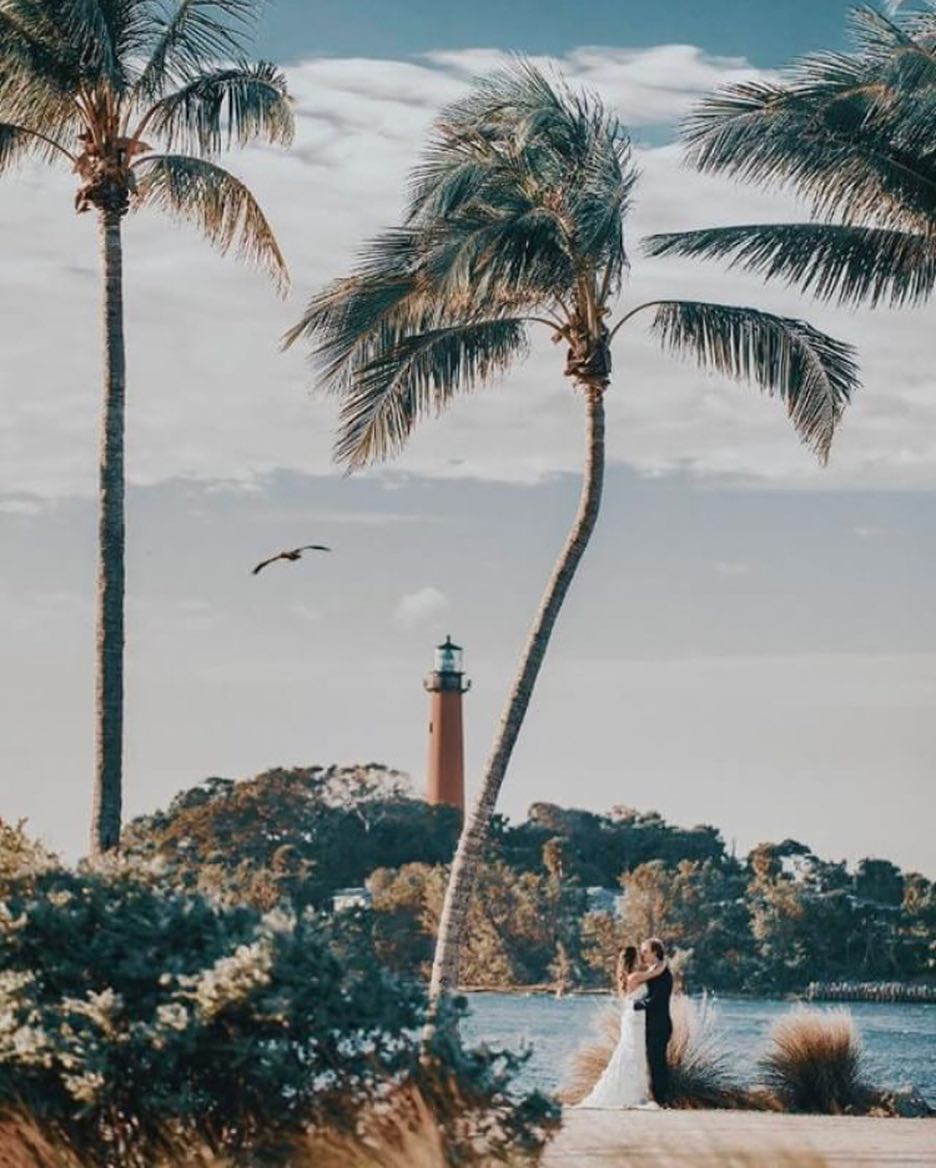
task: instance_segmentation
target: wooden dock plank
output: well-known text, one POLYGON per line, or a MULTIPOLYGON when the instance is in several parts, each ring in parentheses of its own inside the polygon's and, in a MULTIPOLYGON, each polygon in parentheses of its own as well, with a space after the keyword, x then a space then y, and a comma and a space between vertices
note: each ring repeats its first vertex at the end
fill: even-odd
POLYGON ((872 1168, 936 1166, 936 1120, 908 1120, 859 1117, 796 1116, 743 1112, 711 1111, 619 1112, 566 1110, 562 1131, 546 1152, 542 1168, 625 1168, 629 1165, 652 1168, 676 1165, 692 1168, 727 1168, 760 1165, 773 1168, 872 1168))

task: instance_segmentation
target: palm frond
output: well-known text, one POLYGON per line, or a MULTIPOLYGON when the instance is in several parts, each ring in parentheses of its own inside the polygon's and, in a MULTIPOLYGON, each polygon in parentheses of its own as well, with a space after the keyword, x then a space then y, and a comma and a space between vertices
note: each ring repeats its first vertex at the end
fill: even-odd
POLYGON ((34 83, 40 78, 59 89, 81 82, 89 88, 104 82, 115 92, 121 92, 128 83, 127 57, 139 46, 131 34, 139 25, 143 5, 137 0, 50 0, 38 5, 34 0, 5 0, 0 9, 0 59, 4 62, 7 79, 13 58, 17 58, 34 83))
POLYGON ((915 47, 914 38, 901 22, 896 11, 889 13, 865 4, 860 4, 851 10, 848 17, 852 40, 860 56, 871 61, 885 61, 892 57, 895 50, 915 47))
MULTIPOLYGON (((811 159, 803 160, 802 149, 805 133, 802 121, 808 117, 798 96, 780 84, 750 81, 725 87, 704 98, 683 121, 682 134, 689 162, 702 172, 724 174, 762 186, 794 180, 798 172, 808 172, 811 159)), ((834 164, 819 151, 813 151, 827 171, 834 172, 834 164)))
POLYGON ((158 18, 159 9, 148 0, 54 0, 58 4, 72 11, 67 21, 60 20, 67 36, 72 39, 75 35, 68 27, 76 29, 83 59, 97 60, 100 64, 102 79, 106 80, 116 92, 122 93, 134 84, 151 50, 154 37, 154 20, 158 18), (81 37, 95 40, 97 45, 81 44, 81 37))
POLYGON ((6 103, 23 85, 50 90, 60 95, 69 91, 73 81, 73 71, 67 48, 59 35, 56 27, 40 9, 31 20, 32 14, 23 14, 20 4, 6 3, 0 6, 0 102, 6 103))
POLYGON ((931 148, 936 124, 936 13, 932 11, 892 19, 866 6, 855 12, 856 46, 853 52, 815 54, 798 62, 789 81, 777 84, 751 82, 729 87, 704 100, 684 124, 690 160, 702 170, 724 173, 761 185, 786 184, 812 201, 817 214, 871 225, 927 232, 936 227, 936 156, 931 148))
POLYGON ((312 298, 299 321, 284 337, 284 347, 289 347, 302 337, 313 344, 313 360, 320 373, 319 385, 325 389, 339 393, 347 387, 354 370, 374 358, 385 347, 409 332, 420 332, 438 321, 419 275, 419 232, 409 227, 383 233, 367 244, 352 275, 336 281, 312 298))
POLYGON ((931 48, 936 47, 936 6, 932 0, 923 0, 922 6, 900 14, 903 27, 915 39, 931 48))
POLYGON ((127 79, 121 65, 119 50, 114 34, 116 30, 108 18, 120 14, 113 4, 107 5, 100 0, 52 0, 50 15, 64 44, 68 46, 69 52, 79 72, 90 82, 105 80, 117 91, 122 90, 127 79))
POLYGON ((163 92, 168 82, 185 83, 201 72, 216 68, 218 61, 243 57, 247 35, 255 23, 258 7, 256 0, 174 0, 173 11, 156 13, 150 20, 149 40, 152 46, 148 59, 141 71, 137 86, 139 92, 148 98, 163 92))
POLYGON ((503 141, 505 137, 527 139, 538 136, 544 140, 551 135, 553 140, 568 139, 572 111, 568 88, 560 81, 555 85, 529 60, 520 57, 509 65, 477 79, 468 93, 442 110, 433 127, 434 143, 443 142, 449 132, 459 135, 465 127, 474 127, 482 135, 493 141, 503 141))
POLYGON ((499 222, 510 232, 509 223, 521 217, 542 227, 549 221, 555 226, 554 243, 592 268, 611 267, 610 284, 617 284, 626 265, 621 224, 629 205, 636 174, 631 157, 629 139, 616 119, 606 112, 597 98, 574 95, 563 85, 553 83, 528 62, 522 61, 479 82, 475 90, 443 111, 434 125, 431 146, 413 176, 408 217, 410 223, 485 221, 490 228, 499 222))
POLYGON ((905 150, 930 152, 936 120, 936 22, 933 12, 918 14, 923 20, 922 24, 912 16, 894 20, 874 9, 862 7, 851 13, 859 51, 856 58, 869 76, 872 87, 869 119, 886 132, 894 144, 905 150))
POLYGON ((0 122, 0 174, 28 156, 38 157, 46 161, 52 161, 57 157, 71 157, 66 149, 50 138, 46 138, 25 127, 9 123, 0 122))
POLYGON ((403 337, 370 362, 354 372, 348 392, 343 398, 335 454, 336 460, 352 469, 389 457, 401 450, 418 419, 442 409, 458 391, 468 390, 489 380, 526 351, 526 336, 523 321, 504 319, 453 325, 403 337))
POLYGON ((782 317, 750 308, 683 301, 664 301, 657 306, 652 328, 666 348, 692 356, 702 366, 733 378, 751 381, 783 401, 800 439, 814 449, 821 461, 826 463, 837 423, 859 383, 854 348, 830 337, 801 320, 782 317))
POLYGON ((813 97, 756 83, 747 83, 729 88, 705 100, 685 124, 689 160, 701 171, 726 174, 761 186, 786 185, 812 201, 816 213, 914 230, 929 230, 936 221, 936 160, 930 155, 908 152, 888 123, 872 118, 872 102, 823 106, 813 97))
POLYGON ((936 237, 884 229, 841 224, 805 223, 801 224, 753 224, 656 235, 644 241, 645 251, 654 256, 676 255, 717 259, 731 257, 731 267, 760 273, 767 280, 784 279, 824 300, 853 305, 888 303, 894 307, 919 304, 928 299, 936 285, 936 237))
POLYGON ((449 220, 443 227, 423 234, 424 252, 421 266, 440 296, 462 298, 469 296, 479 312, 492 311, 505 302, 515 307, 523 305, 530 309, 574 288, 577 272, 574 253, 560 217, 547 208, 522 204, 514 208, 500 208, 500 213, 465 214, 449 220))
POLYGON ((258 137, 285 144, 291 141, 294 128, 293 117, 284 74, 275 66, 264 61, 254 64, 244 62, 233 67, 202 74, 157 102, 150 117, 150 125, 154 131, 163 135, 168 149, 191 149, 204 154, 216 153, 233 142, 243 145, 258 137))
POLYGON ((179 219, 195 224, 212 244, 224 255, 233 248, 240 258, 255 264, 268 272, 281 293, 288 287, 288 271, 272 229, 250 190, 226 170, 205 160, 181 155, 156 155, 146 157, 136 164, 138 204, 160 207, 179 219))
POLYGON ((472 279, 456 280, 452 274, 463 235, 448 228, 431 231, 407 226, 378 236, 367 244, 353 275, 337 281, 313 298, 300 320, 283 339, 287 347, 303 336, 313 344, 313 359, 321 388, 343 394, 362 367, 380 358, 410 336, 460 324, 473 324, 485 319, 504 319, 528 309, 534 294, 524 287, 515 294, 491 279, 490 267, 472 279))
POLYGON ((389 456, 403 446, 418 418, 445 405, 455 393, 483 383, 526 349, 526 323, 534 313, 544 322, 590 321, 580 331, 596 330, 595 319, 626 268, 622 223, 636 177, 626 134, 595 98, 572 93, 524 61, 477 83, 467 96, 445 109, 434 124, 429 148, 413 176, 403 226, 370 242, 356 270, 315 297, 285 340, 287 346, 303 336, 309 343, 319 385, 341 397, 341 422, 335 457, 352 467, 389 456))

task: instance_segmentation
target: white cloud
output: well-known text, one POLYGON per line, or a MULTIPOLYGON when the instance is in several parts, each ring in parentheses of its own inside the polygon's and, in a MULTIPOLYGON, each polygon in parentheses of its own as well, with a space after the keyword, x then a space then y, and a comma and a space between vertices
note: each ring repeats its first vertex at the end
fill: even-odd
POLYGON ((0 501, 0 513, 9 515, 32 516, 42 513, 43 505, 39 500, 31 499, 6 499, 0 501))
POLYGON ((726 577, 739 577, 748 575, 751 570, 750 564, 739 561, 718 561, 713 565, 717 574, 726 577))
POLYGON ((190 615, 200 615, 212 612, 212 606, 207 600, 197 597, 186 597, 176 601, 176 608, 181 612, 190 615))
POLYGON ((411 628, 417 625, 426 623, 440 615, 450 607, 449 599, 442 591, 433 586, 426 586, 402 596, 395 609, 394 614, 396 621, 406 628, 411 628))
MULTIPOLYGON (((347 268, 362 239, 398 218, 406 180, 436 109, 465 91, 469 77, 504 58, 492 51, 473 50, 402 61, 315 59, 290 70, 298 117, 297 142, 291 153, 255 147, 229 163, 250 183, 266 209, 292 265, 295 291, 285 303, 277 301, 262 277, 214 254, 196 235, 149 213, 127 222, 128 474, 138 484, 184 476, 220 482, 225 490, 256 490, 275 468, 329 475, 335 403, 311 398, 302 352, 279 353, 278 338, 296 318, 307 294, 347 268)), ((645 261, 635 247, 641 233, 709 223, 790 217, 797 212, 788 198, 755 192, 684 171, 674 146, 637 151, 643 176, 630 234, 634 265, 627 297, 631 303, 671 294, 754 304, 807 318, 862 347, 865 384, 841 432, 829 471, 820 471, 796 441, 778 404, 663 357, 643 334, 639 316, 616 343, 614 384, 609 395, 609 457, 651 475, 677 469, 791 486, 936 486, 936 340, 921 313, 844 313, 806 303, 794 293, 688 260, 645 261)), ((95 492, 99 395, 98 286, 95 224, 71 213, 72 176, 29 168, 0 183, 0 339, 4 353, 0 390, 6 390, 0 434, 0 493, 52 497, 95 492)), ((465 397, 440 420, 424 424, 395 468, 432 477, 533 481, 581 466, 581 418, 553 348, 544 337, 503 386, 465 397)), ((646 49, 577 49, 559 63, 572 84, 593 87, 627 121, 638 127, 672 124, 698 95, 725 82, 759 74, 739 60, 711 57, 691 46, 667 45, 646 49)))
POLYGON ((323 612, 320 608, 303 603, 298 603, 290 605, 289 611, 302 620, 311 623, 319 622, 323 616, 323 612))
MULTIPOLYGON (((573 86, 599 91, 626 125, 633 128, 674 123, 686 113, 693 101, 718 86, 750 78, 753 69, 741 58, 710 56, 695 46, 682 44, 666 44, 640 49, 601 47, 581 47, 573 50, 561 61, 546 57, 532 58, 538 66, 549 73, 559 66, 563 74, 573 86)), ((467 80, 503 67, 511 60, 510 56, 494 48, 426 53, 423 59, 467 80)), ((774 76, 760 69, 758 76, 764 78, 774 76)))

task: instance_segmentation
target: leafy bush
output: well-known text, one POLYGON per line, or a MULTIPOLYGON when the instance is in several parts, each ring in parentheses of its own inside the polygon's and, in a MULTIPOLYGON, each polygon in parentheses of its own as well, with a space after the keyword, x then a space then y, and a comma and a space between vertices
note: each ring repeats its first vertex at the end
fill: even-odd
POLYGON ((466 1104, 459 1124, 444 1129, 453 1150, 464 1140, 538 1147, 555 1121, 555 1108, 543 1096, 518 1097, 511 1086, 519 1060, 497 1051, 467 1051, 449 1034, 439 1036, 428 1060, 422 1060, 419 1038, 425 1019, 424 991, 366 960, 365 940, 348 930, 342 935, 312 914, 232 908, 165 888, 151 872, 117 861, 73 873, 40 853, 24 852, 13 836, 0 837, 0 857, 18 855, 22 862, 0 858, 0 1106, 23 1105, 44 1129, 55 1126, 97 1165, 152 1165, 170 1130, 176 1136, 189 1130, 211 1150, 270 1158, 310 1124, 349 1128, 362 1105, 386 1091, 387 1084, 413 1082, 440 1100, 445 1091, 458 1092, 466 1104))
POLYGON ((859 1036, 850 1013, 845 1009, 819 1010, 797 1007, 773 1025, 769 1039, 769 1047, 761 1062, 766 1080, 786 1110, 830 1114, 866 1110, 871 1102, 871 1093, 862 1078, 862 1050, 859 1036))

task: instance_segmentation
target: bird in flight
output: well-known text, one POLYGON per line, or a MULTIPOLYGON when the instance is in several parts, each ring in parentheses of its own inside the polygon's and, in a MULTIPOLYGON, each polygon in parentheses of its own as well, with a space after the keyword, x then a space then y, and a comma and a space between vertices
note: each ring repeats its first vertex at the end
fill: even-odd
POLYGON ((252 571, 252 575, 257 575, 262 569, 271 564, 280 560, 294 562, 300 560, 304 551, 309 550, 314 550, 328 552, 332 549, 324 545, 312 544, 314 545, 306 545, 289 550, 283 551, 259 563, 252 571))

